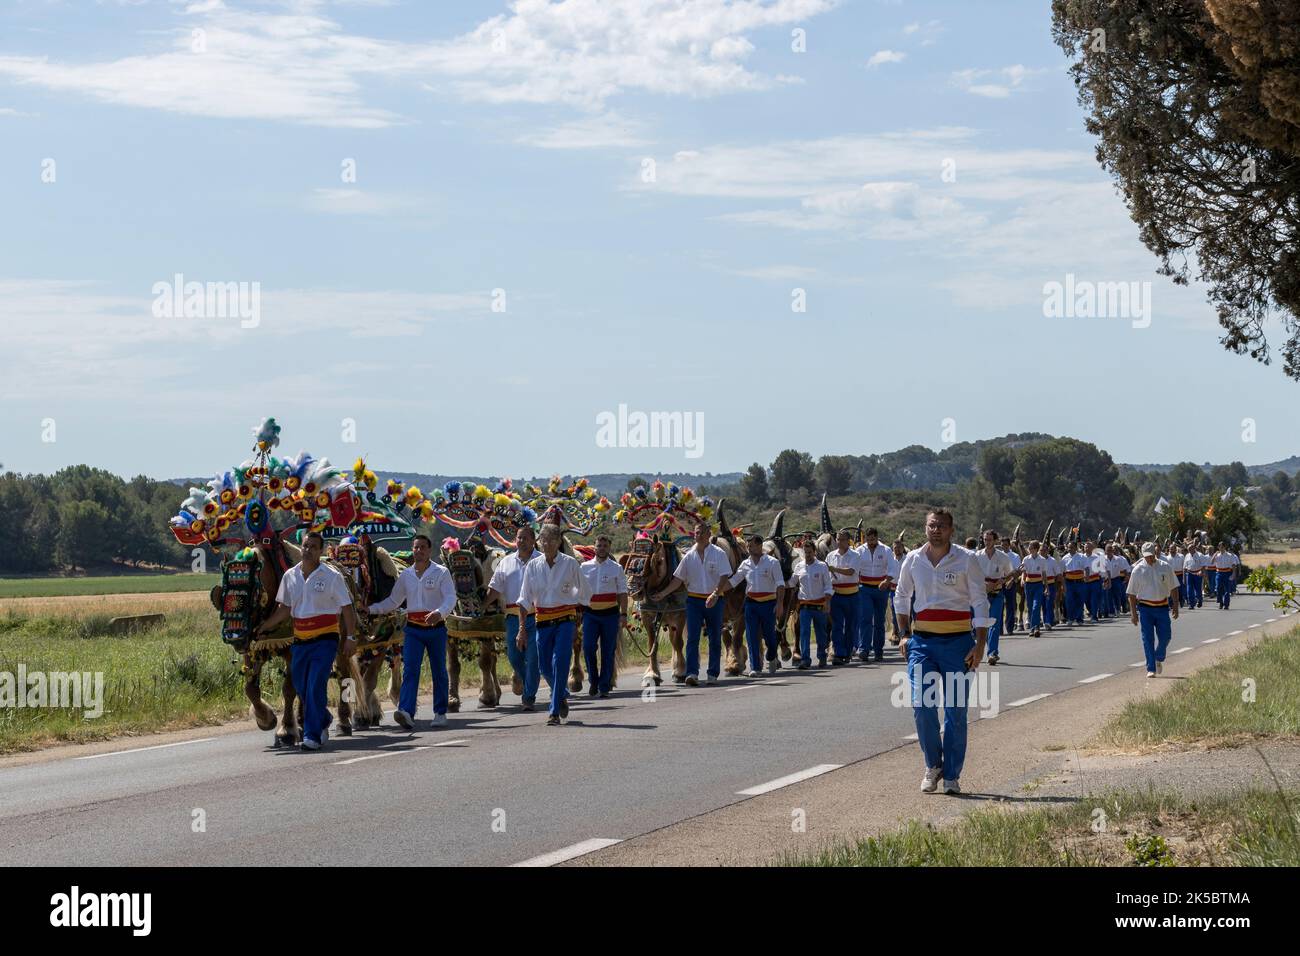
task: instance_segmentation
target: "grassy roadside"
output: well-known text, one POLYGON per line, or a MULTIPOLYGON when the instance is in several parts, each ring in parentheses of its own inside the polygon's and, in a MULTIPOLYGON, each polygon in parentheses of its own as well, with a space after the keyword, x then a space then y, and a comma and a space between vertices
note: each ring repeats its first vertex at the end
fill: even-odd
POLYGON ((170 593, 188 591, 208 591, 221 580, 218 574, 174 573, 152 573, 127 575, 43 578, 0 578, 0 598, 87 596, 118 594, 170 593))
POLYGON ((1170 743, 1187 744, 1231 745, 1262 737, 1300 737, 1300 627, 1281 635, 1267 640, 1212 667, 1197 671, 1167 693, 1152 699, 1131 701, 1102 729, 1092 743, 1097 746, 1118 749, 1149 749, 1170 743))
POLYGON ((1300 793, 1254 788, 1213 798, 1197 799, 1167 792, 1122 790, 1061 807, 1022 810, 980 809, 941 829, 914 820, 900 830, 849 844, 843 843, 815 856, 782 858, 776 865, 889 867, 896 866, 1300 866, 1300 838, 1297 834, 1300 793))

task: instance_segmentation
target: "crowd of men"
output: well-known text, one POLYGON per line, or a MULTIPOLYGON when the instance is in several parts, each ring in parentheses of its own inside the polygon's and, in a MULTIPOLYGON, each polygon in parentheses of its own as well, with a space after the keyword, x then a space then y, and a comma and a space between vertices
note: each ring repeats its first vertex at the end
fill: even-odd
MULTIPOLYGON (((701 634, 706 626, 709 645, 706 684, 716 684, 721 673, 722 597, 743 585, 749 678, 778 670, 778 621, 785 619, 785 601, 796 601, 799 669, 883 662, 887 621, 909 672, 919 742, 927 765, 921 789, 957 794, 965 749, 965 706, 944 706, 942 737, 937 704, 920 693, 927 676, 949 682, 982 663, 999 664, 999 637, 1028 621, 1027 633, 1036 639, 1046 630, 1127 615, 1141 634, 1149 678, 1160 674, 1179 608, 1200 609, 1208 590, 1222 609, 1229 607, 1241 562, 1225 543, 1208 555, 1196 540, 1162 553, 1159 546, 1071 541, 1059 557, 1052 542, 1012 540, 991 530, 961 546, 953 544, 954 516, 941 508, 927 515, 926 544, 911 551, 883 544, 876 528, 867 528, 860 544, 844 529, 823 561, 815 541, 807 537, 788 577, 757 535, 746 538, 748 554, 737 567, 703 524, 666 585, 650 597, 663 602, 677 589, 686 589, 686 685, 699 686, 701 634)), ((582 562, 563 552, 560 528, 546 524, 537 538, 529 527, 519 531, 515 550, 496 564, 487 594, 506 611, 506 648, 525 711, 533 711, 542 678, 550 688, 547 725, 560 725, 569 714, 567 682, 575 628, 580 618, 591 697, 611 696, 619 630, 629 629, 627 577, 612 553, 609 535, 598 535, 594 557, 582 562)), ((277 610, 258 630, 263 635, 291 616, 294 623, 291 672, 304 704, 303 748, 315 750, 328 740, 327 682, 339 647, 351 647, 357 624, 342 574, 321 561, 323 538, 314 532, 305 537, 301 562, 281 579, 277 610)), ((405 607, 404 671, 396 722, 412 730, 423 659, 428 656, 434 683, 433 726, 445 725, 448 706, 447 621, 457 598, 448 569, 433 561, 430 538, 415 536, 411 564, 401 572, 389 597, 370 606, 373 615, 405 607)))

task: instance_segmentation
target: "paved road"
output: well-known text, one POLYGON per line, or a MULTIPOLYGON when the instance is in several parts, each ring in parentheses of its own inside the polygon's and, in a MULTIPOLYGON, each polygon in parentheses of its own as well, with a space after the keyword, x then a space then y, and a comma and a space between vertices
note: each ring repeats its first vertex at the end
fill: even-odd
MULTIPOLYGON (((777 782, 831 769, 898 747, 914 747, 912 713, 891 703, 891 677, 901 670, 894 656, 881 665, 781 673, 765 680, 726 679, 716 688, 661 687, 652 700, 643 699, 634 673, 607 702, 577 697, 567 726, 545 727, 543 713, 523 714, 515 706, 453 715, 447 727, 434 732, 422 718, 413 734, 391 727, 332 742, 321 754, 271 749, 270 735, 253 730, 154 749, 138 738, 109 753, 0 769, 0 865, 265 864, 422 864, 427 865, 551 863, 732 803, 777 782), (195 810, 202 810, 206 829, 194 833, 195 810)), ((1082 692, 1141 661, 1137 631, 1124 621, 1003 640, 998 690, 1001 706, 1033 707, 1037 695, 1082 692)), ((1194 655, 1210 641, 1278 618, 1270 597, 1238 595, 1230 612, 1207 606, 1176 621, 1172 651, 1194 655)))

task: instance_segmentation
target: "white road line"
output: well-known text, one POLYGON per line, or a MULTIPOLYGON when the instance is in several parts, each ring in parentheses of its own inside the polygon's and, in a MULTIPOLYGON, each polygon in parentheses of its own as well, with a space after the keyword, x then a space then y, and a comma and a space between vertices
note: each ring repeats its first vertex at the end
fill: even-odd
POLYGON ((215 738, 200 738, 198 739, 131 749, 100 754, 89 755, 76 758, 80 760, 97 759, 103 757, 108 757, 141 752, 168 748, 199 743, 217 739, 215 738))
POLYGON ((1261 627, 1262 625, 1258 623, 1249 626, 1247 629, 1253 629, 1261 627))
POLYGON ((1111 673, 1101 673, 1078 681, 1079 684, 1089 684, 1114 675, 1111 673))
POLYGON ((1018 700, 1010 703, 1005 706, 1012 707, 1016 707, 1021 706, 1052 696, 1052 693, 1042 693, 1018 700))
POLYGON ((466 737, 461 739, 455 739, 436 743, 429 745, 435 748, 439 747, 443 747, 469 743, 469 741, 466 737))
POLYGON ((724 689, 729 692, 752 689, 760 685, 756 683, 752 683, 724 689))
POLYGON ((1183 647, 1174 650, 1170 653, 1177 654, 1185 653, 1193 649, 1190 647, 1183 647))
POLYGON ((919 734, 915 733, 907 735, 902 739, 910 741, 915 741, 919 740, 919 734))
POLYGON ((621 839, 592 838, 573 845, 514 864, 513 867, 548 867, 621 843, 621 839))
POLYGON ((1244 632, 1241 630, 1237 630, 1230 632, 1225 636, 1229 637, 1238 635, 1244 632))
POLYGON ((354 764, 358 762, 420 751, 429 748, 425 746, 417 746, 407 750, 395 751, 385 751, 356 757, 334 762, 337 765, 345 765, 354 764))
POLYGON ((1212 638, 1202 641, 1202 644, 1209 644, 1217 642, 1222 639, 1217 637, 1216 638, 1212 638))
POLYGON ((1278 618, 1273 618, 1269 619, 1266 619, 1265 624, 1277 622, 1278 618))
POLYGON ((840 768, 843 765, 833 764, 820 764, 802 771, 737 792, 737 795, 748 796, 755 796, 767 793, 840 768))
POLYGON ((1132 663, 1127 666, 1131 667, 1140 667, 1145 665, 1145 661, 1140 661, 1138 662, 1132 663))

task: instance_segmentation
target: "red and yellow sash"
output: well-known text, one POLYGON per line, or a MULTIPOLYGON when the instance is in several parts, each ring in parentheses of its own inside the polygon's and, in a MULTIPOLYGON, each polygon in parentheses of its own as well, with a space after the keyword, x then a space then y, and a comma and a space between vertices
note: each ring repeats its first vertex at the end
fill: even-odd
POLYGON ((294 618, 293 623, 295 640, 306 640, 338 632, 338 613, 333 613, 304 618, 294 618))
POLYGON ((588 607, 594 611, 599 611, 611 609, 618 605, 617 594, 612 592, 592 595, 588 607))
POLYGON ((1168 600, 1154 600, 1138 599, 1138 603, 1144 606, 1153 607, 1168 607, 1169 603, 1168 600))
POLYGON ((407 623, 419 627, 423 627, 427 628, 436 626, 428 622, 430 618, 436 611, 407 611, 407 623))
POLYGON ((565 605, 550 607, 538 606, 536 609, 536 619, 539 625, 548 622, 561 620, 574 617, 576 605, 565 605))
POLYGON ((933 608, 916 612, 915 619, 918 630, 924 633, 946 634, 967 632, 971 631, 972 613, 968 611, 933 608))
POLYGON ((1065 579, 1077 581, 1086 579, 1083 571, 1079 571, 1065 571, 1065 579))
POLYGON ((746 598, 757 603, 762 603, 774 601, 776 597, 775 592, 747 592, 746 598))
POLYGON ((859 588, 858 582, 853 581, 845 583, 833 582, 833 588, 836 594, 841 595, 852 595, 857 593, 859 588))
POLYGON ((887 576, 860 576, 859 582, 863 585, 868 586, 878 587, 884 582, 888 580, 887 576))

